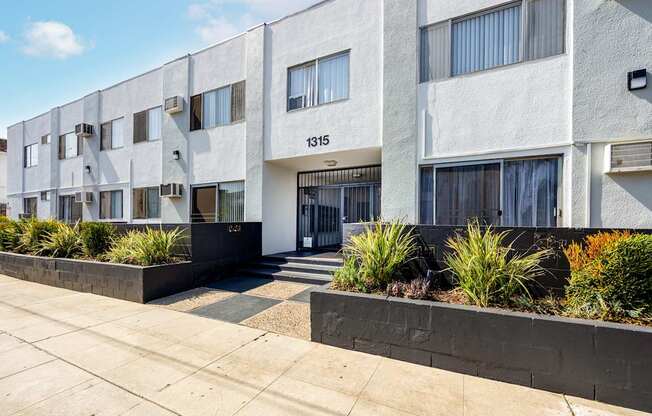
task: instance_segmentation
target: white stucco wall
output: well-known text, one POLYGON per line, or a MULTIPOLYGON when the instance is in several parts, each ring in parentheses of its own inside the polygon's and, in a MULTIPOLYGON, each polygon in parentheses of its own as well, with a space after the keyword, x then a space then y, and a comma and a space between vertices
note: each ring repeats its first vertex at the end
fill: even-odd
POLYGON ((7 152, 0 152, 0 203, 7 204, 7 152))
POLYGON ((381 48, 381 0, 368 0, 364 1, 336 1, 324 2, 309 10, 268 25, 266 49, 265 117, 265 160, 271 160, 327 153, 343 150, 370 147, 379 147, 381 143, 380 124, 380 110, 382 57, 381 48), (349 99, 290 112, 287 111, 287 84, 288 68, 322 57, 341 52, 350 50, 349 99), (330 145, 309 148, 305 139, 309 137, 329 135, 330 145))

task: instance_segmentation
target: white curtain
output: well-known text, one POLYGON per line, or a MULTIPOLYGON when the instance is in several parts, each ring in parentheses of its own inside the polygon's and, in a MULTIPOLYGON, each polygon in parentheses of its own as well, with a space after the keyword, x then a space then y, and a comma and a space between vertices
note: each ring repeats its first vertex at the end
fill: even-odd
POLYGON ((217 91, 212 91, 204 93, 203 100, 203 128, 206 129, 214 127, 217 125, 217 118, 216 120, 217 112, 217 104, 216 100, 217 96, 217 91))
POLYGON ((244 181, 237 181, 239 182, 221 183, 219 185, 218 203, 219 207, 218 222, 240 222, 244 220, 244 198, 245 186, 244 181))
POLYGON ((121 118, 116 120, 112 121, 111 126, 111 148, 113 149, 120 148, 124 146, 123 128, 123 118, 121 118))
POLYGON ((123 213, 122 208, 123 206, 122 191, 111 191, 111 202, 110 200, 111 208, 111 217, 109 218, 115 219, 119 219, 123 217, 123 213))
POLYGON ((556 227, 556 217, 558 178, 558 168, 559 158, 536 159, 509 161, 504 162, 504 202, 503 225, 510 226, 531 226, 556 227))
POLYGON ((528 0, 527 15, 527 57, 529 60, 542 58, 563 53, 564 46, 565 0, 528 0))
POLYGON ((215 114, 216 125, 223 125, 230 124, 231 120, 231 86, 227 87, 221 88, 216 91, 216 116, 215 114))
POLYGON ((449 25, 447 21, 443 23, 434 25, 421 29, 420 60, 420 76, 421 82, 426 82, 446 78, 450 75, 450 70, 449 25))
POLYGON ((299 108, 310 107, 315 104, 316 72, 314 63, 311 65, 304 66, 297 68, 291 69, 289 74, 290 78, 290 92, 288 97, 291 101, 296 98, 303 97, 303 105, 291 104, 288 109, 295 109, 299 108))
POLYGON ((349 53, 348 53, 321 60, 319 60, 319 104, 327 103, 347 98, 349 93, 349 53))
POLYGON ((72 158, 78 156, 78 137, 73 133, 69 133, 65 135, 65 159, 72 158))
POLYGON ((161 128, 162 118, 161 107, 157 107, 148 111, 148 140, 150 141, 157 140, 161 138, 161 128))
POLYGON ((519 5, 488 13, 453 23, 452 34, 453 64, 452 68, 453 76, 482 70, 518 62, 520 58, 521 6, 519 5))

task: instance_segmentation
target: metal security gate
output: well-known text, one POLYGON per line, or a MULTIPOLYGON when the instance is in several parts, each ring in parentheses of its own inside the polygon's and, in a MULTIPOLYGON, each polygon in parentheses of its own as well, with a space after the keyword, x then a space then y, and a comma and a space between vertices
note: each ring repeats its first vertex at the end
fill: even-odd
POLYGON ((349 223, 370 221, 380 216, 381 176, 380 166, 365 167, 313 172, 298 173, 297 248, 313 249, 318 248, 337 248, 342 242, 342 223, 349 223))

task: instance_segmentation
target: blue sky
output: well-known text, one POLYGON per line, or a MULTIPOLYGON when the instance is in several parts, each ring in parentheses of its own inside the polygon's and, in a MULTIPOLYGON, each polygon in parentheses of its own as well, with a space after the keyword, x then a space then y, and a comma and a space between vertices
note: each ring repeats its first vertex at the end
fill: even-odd
POLYGON ((0 0, 0 137, 6 137, 7 126, 42 113, 67 102, 158 66, 169 60, 197 50, 242 31, 263 21, 269 21, 313 4, 317 0, 112 0, 108 1, 68 0, 0 0))

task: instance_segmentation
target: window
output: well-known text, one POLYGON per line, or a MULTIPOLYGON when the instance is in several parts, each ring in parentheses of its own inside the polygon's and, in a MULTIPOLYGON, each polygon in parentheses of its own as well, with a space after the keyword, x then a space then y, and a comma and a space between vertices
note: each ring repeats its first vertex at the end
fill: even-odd
POLYGON ((227 182, 216 185, 197 187, 192 187, 192 207, 191 222, 240 222, 244 220, 244 181, 238 181, 236 182, 227 182))
POLYGON ((420 72, 421 83, 483 70, 527 60, 533 60, 564 53, 565 19, 565 0, 523 0, 471 16, 432 25, 421 29, 420 72))
POLYGON ((134 114, 133 119, 134 127, 133 138, 133 142, 136 143, 148 141, 153 141, 161 139, 162 113, 160 106, 134 114))
POLYGON ((28 198, 24 198, 23 201, 23 211, 25 215, 25 216, 36 217, 37 215, 37 198, 35 197, 32 197, 28 198))
POLYGON ((133 219, 143 219, 160 218, 160 204, 159 187, 148 187, 146 188, 137 188, 133 190, 133 219))
POLYGON ((123 193, 121 189, 116 191, 106 191, 100 192, 100 219, 123 219, 123 193))
POLYGON ((552 227, 557 226, 557 207, 560 158, 546 158, 544 159, 530 159, 505 161, 503 173, 504 201, 504 212, 502 224, 507 226, 552 227))
POLYGON ((101 131, 100 150, 116 149, 124 146, 123 125, 124 118, 120 118, 103 124, 101 126, 101 131))
POLYGON ((7 215, 7 204, 3 203, 0 203, 0 216, 6 217, 7 215))
POLYGON ((191 97, 191 110, 190 131, 205 129, 231 124, 245 119, 245 103, 246 87, 245 80, 237 83, 191 97))
POLYGON ((349 98, 349 51, 323 58, 288 69, 288 111, 329 103, 349 98))
POLYGON ((454 225, 464 225, 470 218, 478 218, 482 223, 506 226, 555 227, 561 214, 558 207, 561 172, 561 157, 551 157, 505 160, 496 162, 450 167, 422 166, 420 172, 419 222, 423 224, 454 225))
POLYGON ((32 144, 24 147, 24 168, 34 167, 38 165, 38 144, 32 144))
POLYGON ((50 201, 50 195, 51 195, 50 191, 42 191, 40 194, 40 199, 43 201, 50 201))
POLYGON ((68 195, 64 196, 59 196, 59 214, 58 218, 62 221, 67 223, 72 224, 76 223, 82 219, 82 203, 75 202, 75 195, 68 195))
POLYGON ((59 159, 68 159, 76 157, 82 153, 82 141, 74 132, 59 136, 59 140, 58 153, 59 159))
POLYGON ((48 134, 41 137, 41 144, 46 145, 51 143, 51 136, 52 135, 48 134))

